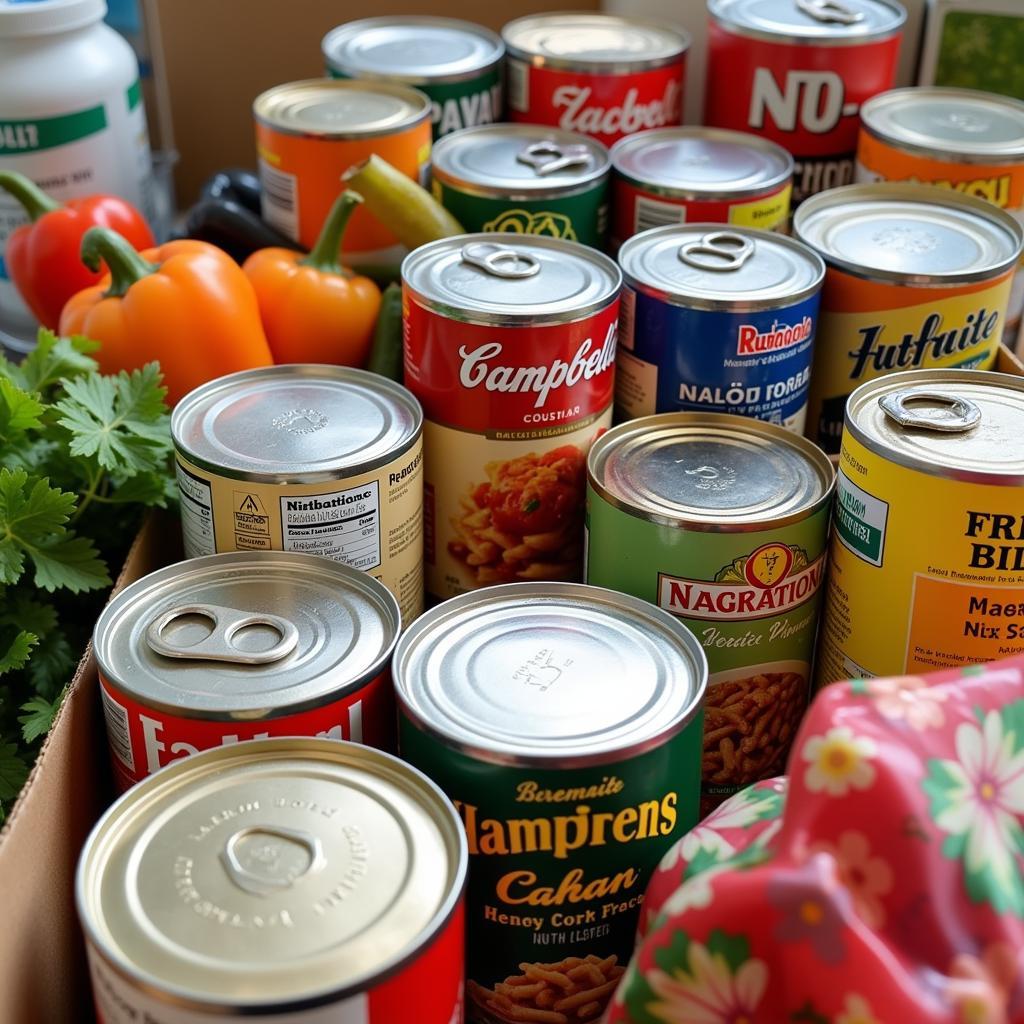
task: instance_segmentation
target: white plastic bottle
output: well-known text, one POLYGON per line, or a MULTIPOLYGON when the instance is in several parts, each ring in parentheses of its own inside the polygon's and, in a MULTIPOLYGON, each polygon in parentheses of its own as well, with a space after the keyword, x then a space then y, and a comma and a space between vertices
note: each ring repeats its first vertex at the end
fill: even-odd
MULTIPOLYGON (((128 42, 101 21, 106 13, 106 0, 0 0, 0 169, 21 172, 60 202, 98 192, 118 195, 135 204, 146 217, 152 219, 152 165, 137 60, 128 42)), ((2 261, 8 235, 27 220, 20 206, 0 190, 0 333, 4 342, 17 349, 30 347, 35 327, 34 318, 20 300, 2 261)))

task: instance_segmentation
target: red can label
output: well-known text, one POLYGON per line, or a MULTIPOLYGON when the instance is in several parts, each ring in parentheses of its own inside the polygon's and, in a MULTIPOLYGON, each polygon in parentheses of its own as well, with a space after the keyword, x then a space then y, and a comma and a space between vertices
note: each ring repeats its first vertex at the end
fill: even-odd
POLYGON ((555 126, 589 136, 609 146, 620 138, 644 130, 682 124, 685 54, 677 62, 651 70, 617 74, 594 74, 588 72, 536 67, 517 59, 507 60, 509 102, 511 121, 555 126))
POLYGON ((418 304, 405 293, 405 383, 424 406, 425 500, 424 513, 427 592, 442 598, 496 583, 546 579, 577 580, 581 578, 587 454, 593 441, 610 425, 619 311, 618 298, 594 315, 570 324, 512 327, 468 324, 451 320, 418 304))
POLYGON ((116 784, 123 791, 173 761, 209 748, 250 740, 284 736, 305 736, 355 741, 388 751, 395 750, 395 714, 390 674, 383 671, 361 686, 321 706, 298 713, 269 719, 228 721, 176 716, 138 703, 101 676, 100 687, 116 784))
POLYGON ((893 87, 900 40, 900 35, 856 45, 822 46, 763 40, 734 34, 712 21, 709 32, 705 125, 754 132, 785 147, 795 157, 794 202, 798 203, 811 194, 852 182, 861 104, 873 96, 893 87))

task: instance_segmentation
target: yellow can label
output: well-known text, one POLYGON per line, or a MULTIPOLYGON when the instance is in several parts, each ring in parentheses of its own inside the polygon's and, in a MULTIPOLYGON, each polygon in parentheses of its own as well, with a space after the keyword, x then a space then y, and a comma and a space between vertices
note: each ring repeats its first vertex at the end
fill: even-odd
POLYGON ((916 288, 866 281, 830 267, 826 274, 812 368, 806 434, 828 453, 839 451, 847 397, 861 384, 890 372, 923 368, 949 367, 989 369, 994 366, 1003 332, 1012 279, 1012 271, 986 282, 954 288, 916 288))
POLYGON ((400 606, 403 626, 409 625, 423 610, 423 487, 422 440, 418 437, 415 444, 393 461, 368 473, 344 477, 331 482, 278 484, 230 479, 197 467, 178 455, 177 462, 185 553, 188 558, 228 551, 253 550, 282 550, 326 556, 372 574, 392 592, 400 606))
POLYGON ((787 184, 783 189, 772 195, 748 202, 731 204, 729 208, 728 221, 732 224, 766 230, 775 230, 785 226, 790 210, 792 187, 787 184))
POLYGON ((992 661, 1024 653, 1024 513, 1017 488, 964 483, 899 466, 870 451, 846 433, 841 451, 831 547, 831 566, 817 667, 818 685, 852 677, 919 673, 992 661))

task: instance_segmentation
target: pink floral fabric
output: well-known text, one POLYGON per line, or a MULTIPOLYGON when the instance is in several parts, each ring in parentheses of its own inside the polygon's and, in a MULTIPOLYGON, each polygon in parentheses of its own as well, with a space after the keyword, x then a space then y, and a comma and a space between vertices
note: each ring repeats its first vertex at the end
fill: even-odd
POLYGON ((641 943, 606 1015, 605 1024, 1024 1024, 1024 657, 1005 662, 926 676, 864 680, 828 687, 814 702, 792 749, 788 777, 758 783, 728 800, 669 851, 649 885, 641 925, 641 943))

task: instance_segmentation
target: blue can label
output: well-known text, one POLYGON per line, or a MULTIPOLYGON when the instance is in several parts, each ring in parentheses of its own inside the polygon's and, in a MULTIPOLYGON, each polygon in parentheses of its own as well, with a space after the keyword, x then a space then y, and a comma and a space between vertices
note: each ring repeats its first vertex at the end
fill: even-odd
POLYGON ((672 305, 624 287, 617 364, 616 402, 618 417, 628 419, 655 413, 689 410, 731 413, 766 420, 802 433, 806 416, 813 342, 818 321, 819 293, 787 307, 755 312, 708 311, 672 305))

